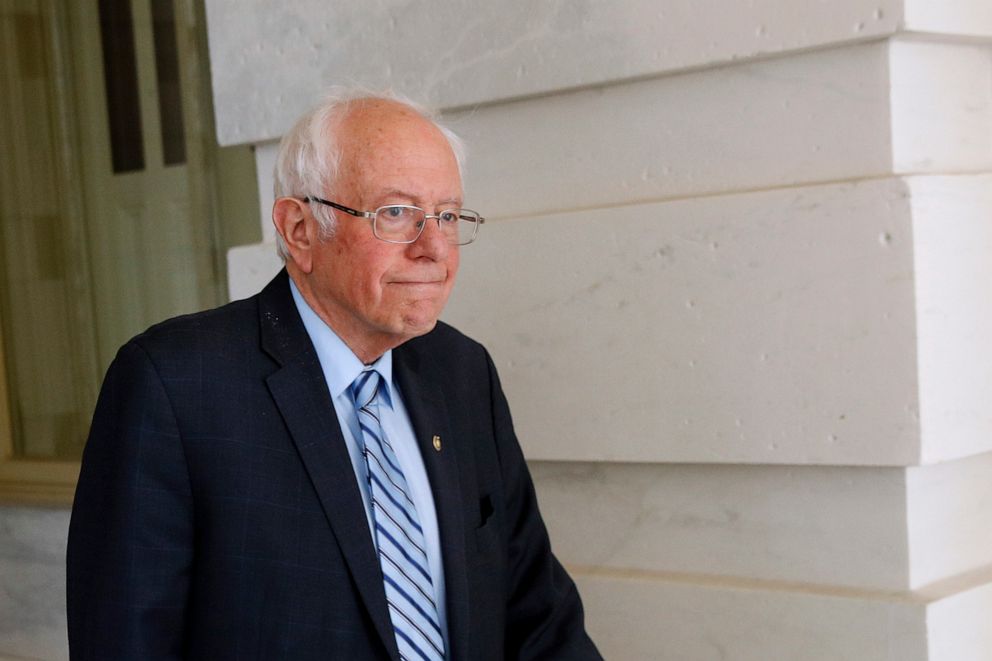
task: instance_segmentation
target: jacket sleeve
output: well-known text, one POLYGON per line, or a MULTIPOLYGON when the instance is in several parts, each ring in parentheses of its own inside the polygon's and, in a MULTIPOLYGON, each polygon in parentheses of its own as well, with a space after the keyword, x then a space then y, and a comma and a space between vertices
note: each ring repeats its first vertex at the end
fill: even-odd
POLYGON ((487 354, 496 441, 504 490, 508 536, 508 583, 504 657, 523 661, 565 659, 572 661, 603 659, 585 631, 582 604, 574 582, 552 553, 549 538, 539 510, 531 477, 515 434, 509 409, 492 361, 487 354))
POLYGON ((121 349, 108 372, 101 391, 84 454, 70 522, 67 557, 67 609, 70 656, 74 661, 132 659, 146 661, 183 658, 184 622, 192 559, 193 525, 191 488, 177 421, 161 378, 147 353, 133 341, 121 349))

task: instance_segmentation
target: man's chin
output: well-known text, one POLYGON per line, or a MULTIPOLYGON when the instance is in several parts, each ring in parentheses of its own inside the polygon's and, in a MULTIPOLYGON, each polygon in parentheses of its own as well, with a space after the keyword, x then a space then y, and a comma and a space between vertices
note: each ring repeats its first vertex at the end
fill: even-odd
POLYGON ((408 338, 418 337, 428 333, 436 327, 437 322, 437 318, 429 318, 431 319, 417 320, 408 320, 406 325, 405 332, 408 338))
POLYGON ((436 300, 422 300, 406 307, 398 320, 402 328, 401 332, 409 338, 420 336, 430 332, 436 327, 439 317, 444 306, 436 300))

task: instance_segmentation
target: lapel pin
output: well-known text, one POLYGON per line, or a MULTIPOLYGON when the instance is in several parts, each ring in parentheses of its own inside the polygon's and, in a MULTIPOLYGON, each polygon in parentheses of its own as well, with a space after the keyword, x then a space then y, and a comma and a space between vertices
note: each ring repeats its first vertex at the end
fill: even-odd
POLYGON ((435 450, 435 451, 440 452, 441 450, 441 440, 440 436, 434 434, 433 439, 433 446, 435 450))

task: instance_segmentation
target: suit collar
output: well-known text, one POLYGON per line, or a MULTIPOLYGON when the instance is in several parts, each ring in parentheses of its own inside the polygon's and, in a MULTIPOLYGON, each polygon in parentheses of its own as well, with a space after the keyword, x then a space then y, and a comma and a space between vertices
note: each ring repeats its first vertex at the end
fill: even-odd
MULTIPOLYGON (((320 363, 290 293, 288 274, 283 269, 258 296, 262 347, 281 367, 266 380, 271 393, 284 418, 373 623, 392 657, 399 658, 382 586, 381 570, 367 524, 364 506, 320 363)), ((451 444, 467 441, 453 437, 439 370, 431 356, 418 348, 422 342, 408 342, 393 351, 393 377, 402 391, 429 478, 437 512, 445 577, 450 659, 468 659, 469 641, 467 566, 465 545, 466 533, 461 508, 463 500, 457 454, 451 444), (434 449, 434 436, 441 440, 441 452, 434 449)))
POLYGON ((312 351, 312 347, 290 294, 288 274, 284 268, 274 277, 258 295, 260 331, 262 349, 280 365, 291 363, 299 356, 312 351))
POLYGON ((444 568, 449 642, 451 647, 449 658, 468 659, 468 593, 464 522, 462 512, 463 500, 459 477, 458 457, 453 444, 466 441, 453 436, 441 381, 441 374, 430 355, 416 349, 413 343, 409 342, 394 349, 393 362, 394 378, 402 391, 431 486, 440 532, 440 543, 444 568))
POLYGON ((399 658, 382 586, 381 570, 368 527, 364 506, 342 433, 319 361, 291 296, 287 273, 283 269, 258 296, 261 346, 281 367, 265 380, 273 398, 283 417, 360 594, 378 634, 393 659, 399 658))

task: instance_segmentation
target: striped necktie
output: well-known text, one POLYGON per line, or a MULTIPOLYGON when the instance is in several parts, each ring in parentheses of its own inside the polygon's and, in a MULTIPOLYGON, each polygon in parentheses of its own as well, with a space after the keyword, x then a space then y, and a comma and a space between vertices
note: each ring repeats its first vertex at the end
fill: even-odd
POLYGON ((444 646, 425 546, 424 536, 414 504, 409 495, 406 480, 379 420, 378 398, 381 381, 380 375, 372 369, 365 369, 350 386, 355 399, 364 445, 363 453, 367 466, 367 477, 372 506, 374 537, 378 551, 388 608, 401 658, 407 661, 440 661, 444 659, 444 646))

